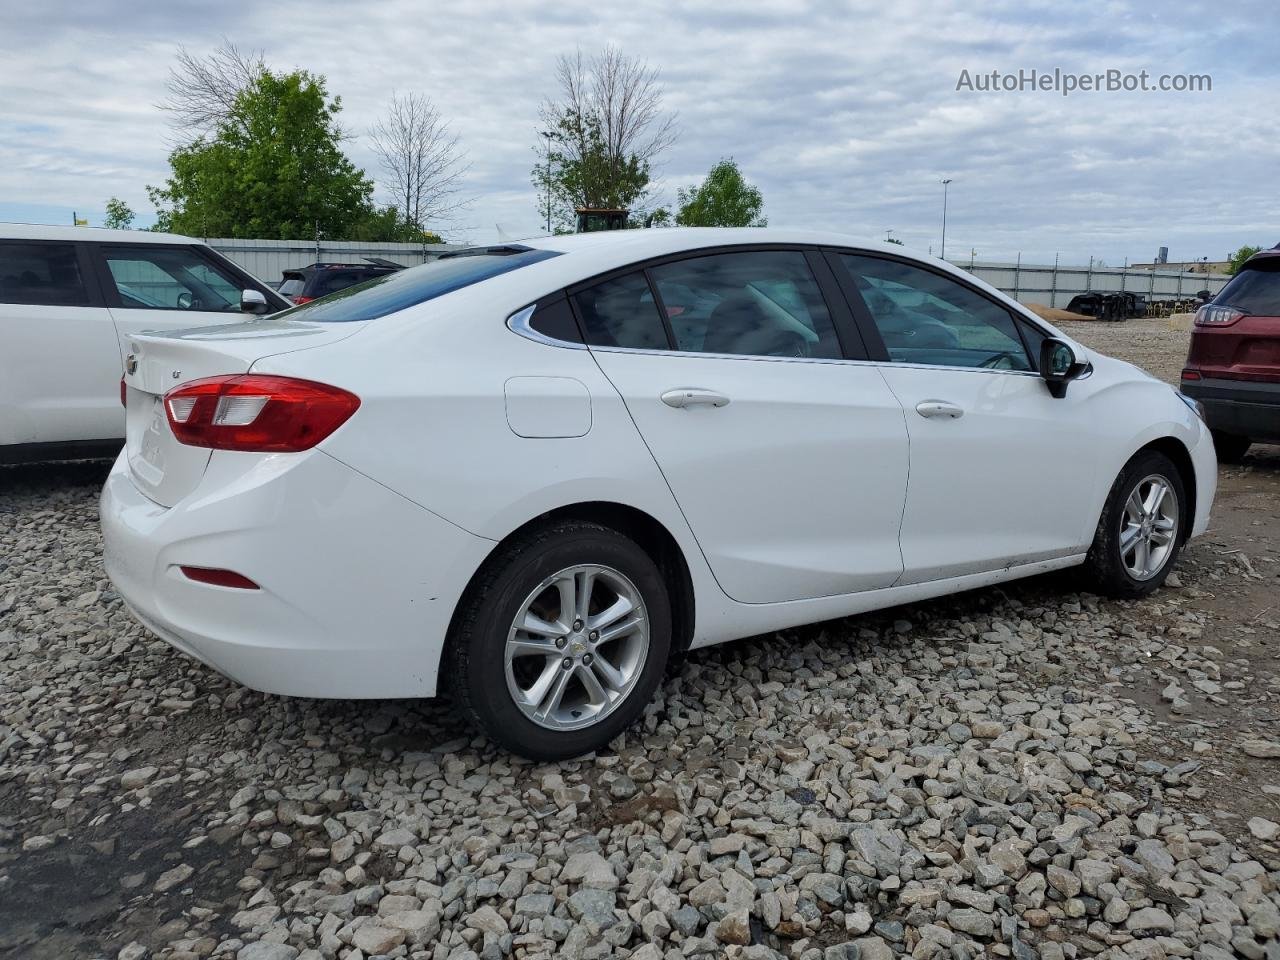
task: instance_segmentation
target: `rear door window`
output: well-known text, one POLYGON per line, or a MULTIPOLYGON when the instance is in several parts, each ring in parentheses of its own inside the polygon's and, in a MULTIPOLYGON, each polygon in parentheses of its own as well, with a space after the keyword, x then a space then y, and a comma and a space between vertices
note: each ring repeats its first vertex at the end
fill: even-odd
POLYGON ((1280 256, 1270 256, 1246 265, 1219 293, 1213 303, 1231 307, 1251 315, 1271 317, 1280 316, 1280 256))
POLYGON ((803 252, 794 250, 732 252, 685 259, 656 266, 651 273, 674 334, 677 351, 768 357, 837 358, 842 355, 839 340, 820 289, 803 252))
POLYGON ((88 292, 82 276, 75 244, 69 243, 46 243, 0 242, 0 302, 12 304, 61 306, 80 306, 89 304, 88 292))
POLYGON ((102 246, 101 252, 120 297, 120 305, 124 308, 224 312, 239 311, 242 285, 239 279, 207 260, 194 248, 178 248, 138 244, 131 246, 102 246))

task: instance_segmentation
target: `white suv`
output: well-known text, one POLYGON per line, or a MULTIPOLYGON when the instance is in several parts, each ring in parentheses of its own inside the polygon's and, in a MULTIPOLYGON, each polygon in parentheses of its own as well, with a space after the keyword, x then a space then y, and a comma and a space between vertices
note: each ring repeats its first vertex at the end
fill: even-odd
POLYGON ((0 464, 115 453, 126 434, 120 386, 128 336, 145 330, 166 331, 227 322, 229 312, 271 313, 290 306, 274 291, 197 240, 162 233, 0 223, 0 464))

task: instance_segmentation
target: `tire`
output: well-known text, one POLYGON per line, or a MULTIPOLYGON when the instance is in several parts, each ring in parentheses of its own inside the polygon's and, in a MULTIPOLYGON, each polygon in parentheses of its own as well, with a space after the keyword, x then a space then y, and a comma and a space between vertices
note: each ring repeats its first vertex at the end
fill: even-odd
POLYGON ((1244 457, 1251 445, 1252 441, 1246 437, 1214 431, 1212 435, 1218 462, 1232 464, 1239 463, 1244 457))
POLYGON ((1156 451, 1144 451, 1134 456, 1121 471, 1109 493, 1085 565, 1091 580, 1102 594, 1119 598, 1140 598, 1148 595, 1162 585, 1177 561, 1189 522, 1185 489, 1179 471, 1168 457, 1156 451), (1152 481, 1163 483, 1173 498, 1172 502, 1162 499, 1149 523, 1130 500, 1137 493, 1149 499, 1153 489, 1152 481), (1147 540, 1147 564, 1141 563, 1141 544, 1122 550, 1122 532, 1137 527, 1136 541, 1147 540), (1135 568, 1146 571, 1144 575, 1135 574, 1135 568), (1166 525, 1170 519, 1174 523, 1170 530, 1166 525), (1152 532, 1148 540, 1144 531, 1152 532))
POLYGON ((509 545, 487 563, 464 598, 448 644, 448 662, 457 699, 464 712, 494 741, 514 753, 539 761, 568 759, 602 748, 638 718, 663 677, 671 645, 672 613, 667 587, 654 560, 633 541, 611 528, 588 522, 559 522, 534 531, 509 545), (565 611, 567 596, 575 607, 586 584, 589 607, 584 621, 565 611), (611 621, 606 618, 625 608, 628 603, 631 611, 611 621), (538 631, 520 629, 516 623, 537 625, 538 631), (601 631, 590 630, 599 616, 601 631), (608 638, 612 629, 625 632, 608 638))

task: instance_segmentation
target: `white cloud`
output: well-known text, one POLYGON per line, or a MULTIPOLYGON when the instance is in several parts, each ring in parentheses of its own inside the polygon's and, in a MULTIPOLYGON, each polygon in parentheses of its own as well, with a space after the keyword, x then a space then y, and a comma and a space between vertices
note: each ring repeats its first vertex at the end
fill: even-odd
POLYGON ((1162 244, 1176 257, 1219 256, 1243 242, 1271 243, 1280 208, 1271 178, 1280 160, 1280 123, 1271 40, 1280 19, 1274 5, 1250 2, 1208 12, 1116 2, 1089 5, 1025 2, 957 8, 926 3, 742 2, 680 5, 640 0, 622 7, 578 0, 523 5, 485 0, 445 5, 389 0, 371 6, 308 0, 259 4, 177 2, 152 6, 104 0, 89 10, 78 4, 29 6, 7 19, 0 68, 0 217, 99 209, 111 194, 149 212, 144 186, 163 182, 171 136, 157 102, 177 44, 209 50, 225 35, 242 47, 261 47, 275 68, 302 67, 327 76, 331 92, 341 94, 352 159, 377 173, 364 134, 394 90, 429 94, 458 131, 471 160, 466 189, 476 195, 464 232, 474 239, 534 234, 540 224, 530 178, 540 99, 554 91, 550 75, 556 54, 611 42, 663 69, 667 104, 679 114, 680 140, 663 162, 658 194, 668 201, 723 156, 733 156, 764 192, 769 220, 881 237, 886 228, 920 249, 937 242, 942 176, 953 177, 947 247, 997 259, 1022 251, 1027 259, 1148 258, 1162 244), (959 72, 1052 68, 1091 73, 1109 69, 1212 73, 1215 88, 1208 94, 965 93, 954 90, 959 72))

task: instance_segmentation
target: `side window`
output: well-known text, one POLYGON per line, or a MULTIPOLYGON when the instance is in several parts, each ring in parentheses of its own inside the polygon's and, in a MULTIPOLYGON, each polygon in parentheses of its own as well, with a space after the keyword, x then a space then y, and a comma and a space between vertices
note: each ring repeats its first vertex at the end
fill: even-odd
POLYGON ((843 253, 839 258, 850 273, 883 340, 890 360, 908 363, 1026 371, 1034 369, 1010 312, 947 277, 905 263, 843 253))
POLYGON ((669 349, 666 331, 646 279, 642 273, 637 272, 603 282, 576 294, 573 298, 583 325, 587 341, 590 345, 663 350, 669 349))
POLYGON ((822 294, 802 251, 749 251, 719 254, 677 261, 653 268, 651 272, 676 339, 676 348, 680 351, 758 356, 840 358, 840 345, 822 294))
POLYGON ((0 302, 12 304, 61 306, 79 306, 88 304, 88 295, 80 270, 75 245, 70 243, 37 243, 3 242, 0 246, 0 302))
POLYGON ((529 323, 531 329, 554 340, 569 343, 582 343, 582 338, 567 299, 563 295, 538 305, 529 323))
POLYGON ((1036 325, 1018 318, 1018 326, 1021 331, 1029 353, 1032 368, 1037 369, 1039 364, 1040 351, 1044 341, 1050 336, 1036 325))
POLYGON ((194 250, 139 245, 102 247, 102 252, 124 307, 143 309, 175 309, 197 311, 238 311, 241 288, 239 281, 207 261, 194 250))

